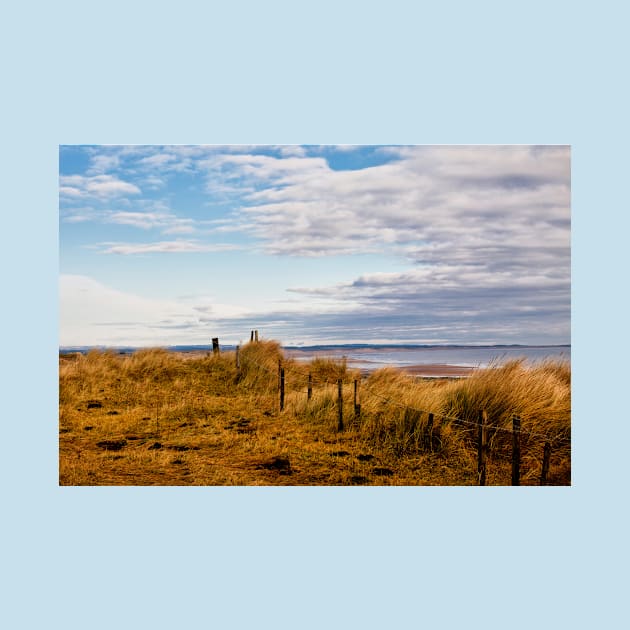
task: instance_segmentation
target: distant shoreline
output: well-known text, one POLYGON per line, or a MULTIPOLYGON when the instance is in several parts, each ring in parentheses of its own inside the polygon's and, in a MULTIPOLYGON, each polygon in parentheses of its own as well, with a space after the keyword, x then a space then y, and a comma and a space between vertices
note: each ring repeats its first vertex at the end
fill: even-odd
MULTIPOLYGON (((571 344, 460 344, 435 344, 431 345, 421 344, 329 344, 327 345, 292 346, 283 346, 283 350, 293 352, 336 352, 351 351, 356 353, 373 350, 412 350, 433 349, 437 350, 460 349, 503 349, 552 348, 557 349, 564 348, 571 349, 571 344)), ((153 346, 115 346, 99 345, 59 346, 59 353, 64 354, 80 352, 84 353, 94 349, 104 351, 109 350, 123 353, 127 353, 145 349, 162 348, 168 351, 177 352, 203 352, 212 351, 212 345, 163 345, 157 344, 153 346)), ((235 350, 236 344, 221 344, 221 348, 227 351, 235 350)))

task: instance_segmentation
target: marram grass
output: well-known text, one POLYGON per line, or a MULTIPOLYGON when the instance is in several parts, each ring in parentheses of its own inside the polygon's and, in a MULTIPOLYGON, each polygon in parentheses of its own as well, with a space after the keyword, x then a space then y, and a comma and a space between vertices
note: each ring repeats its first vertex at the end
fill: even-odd
POLYGON ((531 367, 521 360, 481 370, 464 379, 418 379, 391 368, 377 370, 365 378, 341 361, 318 358, 307 364, 287 359, 276 341, 245 344, 240 350, 240 371, 234 354, 174 353, 159 349, 142 350, 130 355, 93 351, 85 355, 59 356, 59 484, 65 485, 477 485, 477 419, 481 409, 488 415, 488 484, 509 485, 511 480, 512 417, 521 417, 521 485, 538 485, 545 441, 552 445, 548 484, 569 485, 571 476, 571 420, 570 365, 553 361, 531 367), (279 360, 285 371, 285 408, 279 411, 279 360), (343 430, 339 432, 338 379, 343 381, 343 430), (358 380, 359 416, 354 413, 354 380, 358 380), (312 399, 307 399, 309 371, 312 385, 312 399), (433 413, 433 426, 429 434, 429 413, 433 413))

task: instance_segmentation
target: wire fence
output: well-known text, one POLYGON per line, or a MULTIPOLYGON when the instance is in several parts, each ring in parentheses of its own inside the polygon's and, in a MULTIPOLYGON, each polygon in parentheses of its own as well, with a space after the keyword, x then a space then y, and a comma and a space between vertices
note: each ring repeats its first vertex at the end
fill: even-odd
MULTIPOLYGON (((361 390, 383 401, 389 405, 405 410, 414 411, 421 414, 427 415, 431 414, 435 418, 477 428, 479 422, 472 422, 464 419, 458 416, 449 415, 435 410, 429 411, 410 404, 397 402, 390 397, 382 395, 366 384, 361 380, 361 390)), ((525 430, 521 429, 521 433, 533 437, 543 439, 552 443, 559 441, 566 441, 566 437, 559 435, 552 436, 542 433, 530 430, 525 430)), ((310 376, 312 385, 327 386, 333 387, 337 385, 337 381, 331 381, 327 379, 318 378, 310 376)), ((485 424, 486 429, 511 433, 514 432, 512 428, 501 425, 491 424, 485 424)), ((246 361, 259 369, 264 371, 275 376, 275 370, 272 370, 248 357, 246 361)), ((283 366, 285 370, 302 375, 308 378, 310 374, 297 369, 292 365, 288 364, 283 366)), ((304 393, 308 394, 308 390, 298 390, 294 390, 295 393, 304 393)))
MULTIPOLYGON (((407 414, 417 414, 426 416, 429 420, 428 426, 424 428, 432 433, 424 438, 424 444, 432 444, 433 421, 439 421, 439 427, 451 424, 461 427, 467 427, 470 432, 477 431, 478 469, 480 486, 486 484, 486 458, 488 450, 488 432, 501 432, 512 437, 512 485, 520 485, 520 452, 521 438, 532 438, 540 441, 544 444, 540 485, 546 485, 551 451, 553 447, 570 445, 570 437, 560 433, 553 435, 522 427, 520 415, 513 414, 511 426, 488 422, 484 410, 479 410, 477 422, 436 410, 427 410, 414 405, 395 400, 390 396, 383 395, 370 386, 362 379, 354 379, 355 395, 355 419, 360 406, 356 403, 357 386, 359 382, 363 397, 366 393, 382 402, 388 407, 397 408, 407 414)), ((279 359, 277 372, 246 355, 242 359, 244 364, 248 364, 278 379, 278 389, 280 393, 280 409, 284 409, 285 383, 285 372, 291 373, 305 379, 309 386, 306 390, 300 385, 292 390, 294 394, 302 393, 311 398, 313 387, 331 387, 338 386, 339 398, 339 428, 343 428, 342 415, 342 379, 331 380, 322 376, 316 377, 309 371, 303 371, 290 362, 285 363, 279 359)))

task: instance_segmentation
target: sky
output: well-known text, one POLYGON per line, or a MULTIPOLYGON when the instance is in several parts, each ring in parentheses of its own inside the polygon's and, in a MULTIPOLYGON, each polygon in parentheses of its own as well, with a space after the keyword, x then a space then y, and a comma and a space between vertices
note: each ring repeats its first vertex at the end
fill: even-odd
POLYGON ((245 146, 62 146, 59 151, 60 346, 156 346, 209 343, 217 336, 223 345, 248 341, 251 329, 288 345, 358 343, 477 344, 570 344, 570 148, 566 146, 245 146))

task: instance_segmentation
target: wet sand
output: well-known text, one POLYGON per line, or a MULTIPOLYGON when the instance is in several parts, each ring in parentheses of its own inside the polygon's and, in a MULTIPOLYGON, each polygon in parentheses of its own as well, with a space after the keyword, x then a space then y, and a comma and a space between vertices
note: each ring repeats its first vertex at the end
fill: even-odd
POLYGON ((429 364, 425 365, 421 365, 405 366, 398 369, 414 376, 429 377, 450 377, 466 377, 471 375, 476 368, 442 364, 429 364))
POLYGON ((477 368, 444 364, 427 364, 404 366, 393 366, 380 365, 377 367, 366 367, 365 364, 357 363, 353 363, 349 361, 347 366, 351 369, 358 369, 361 373, 362 377, 367 377, 377 369, 387 368, 391 368, 412 376, 420 378, 438 378, 450 379, 465 378, 471 375, 477 368))

